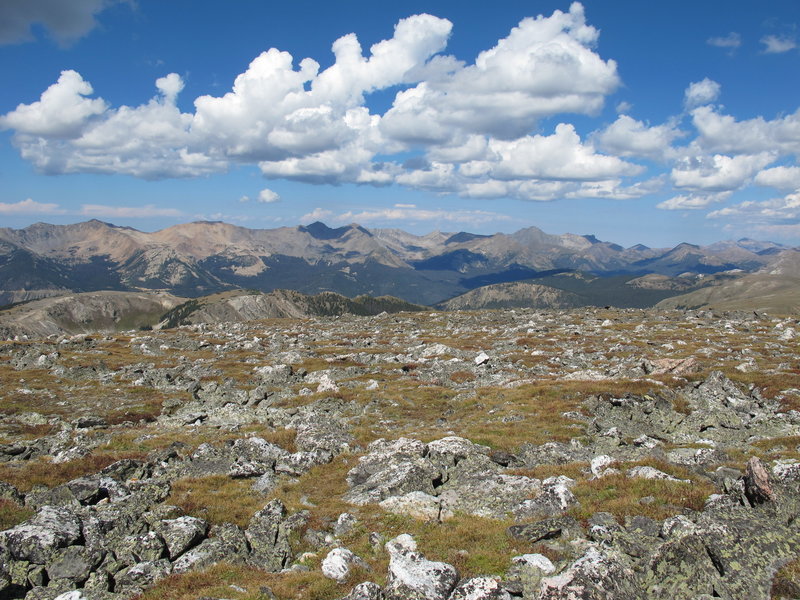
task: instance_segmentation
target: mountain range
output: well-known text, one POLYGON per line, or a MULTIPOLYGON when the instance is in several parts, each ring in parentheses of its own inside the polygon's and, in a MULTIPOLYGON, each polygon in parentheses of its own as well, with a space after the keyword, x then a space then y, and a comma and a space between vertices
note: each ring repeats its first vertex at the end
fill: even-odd
POLYGON ((23 229, 0 228, 0 305, 67 293, 103 290, 136 291, 161 291, 183 297, 195 297, 237 289, 251 289, 267 292, 285 288, 309 294, 331 291, 350 297, 365 294, 374 296, 389 295, 418 304, 435 306, 477 289, 517 282, 557 289, 563 293, 540 296, 543 290, 524 286, 504 289, 505 296, 534 293, 545 300, 551 296, 566 305, 606 304, 626 307, 651 306, 664 299, 719 283, 722 278, 753 273, 768 273, 775 264, 798 264, 799 250, 775 243, 745 239, 702 246, 684 243, 672 248, 650 248, 641 244, 627 248, 586 235, 550 235, 533 226, 509 234, 479 235, 466 232, 434 232, 420 237, 398 229, 368 229, 356 224, 332 229, 319 221, 306 226, 252 229, 219 222, 185 223, 150 233, 93 220, 69 225, 34 224, 23 229))

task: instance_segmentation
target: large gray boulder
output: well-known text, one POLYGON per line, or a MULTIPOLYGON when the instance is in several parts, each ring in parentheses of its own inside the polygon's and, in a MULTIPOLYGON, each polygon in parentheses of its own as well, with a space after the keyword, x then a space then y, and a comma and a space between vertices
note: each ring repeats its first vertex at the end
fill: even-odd
POLYGON ((189 516, 185 516, 175 519, 163 520, 155 524, 154 529, 163 538, 166 545, 170 560, 174 560, 182 554, 199 543, 207 534, 209 525, 205 520, 189 516))
POLYGON ((288 517, 284 504, 280 500, 274 499, 252 517, 245 532, 246 539, 251 549, 249 561, 254 566, 272 572, 279 572, 291 562, 292 552, 289 540, 291 533, 296 529, 303 525, 307 517, 307 513, 297 513, 288 517))
POLYGON ((81 527, 79 519, 73 511, 67 508, 57 508, 49 506, 44 506, 29 520, 13 528, 2 533, 2 542, 8 549, 12 557, 17 560, 23 560, 42 565, 46 564, 57 550, 73 544, 81 537, 81 527))

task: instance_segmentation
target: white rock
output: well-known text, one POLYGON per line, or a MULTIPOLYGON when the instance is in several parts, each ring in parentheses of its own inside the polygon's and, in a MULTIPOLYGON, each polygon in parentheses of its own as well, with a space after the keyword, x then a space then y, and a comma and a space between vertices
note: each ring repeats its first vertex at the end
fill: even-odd
POLYGON ((603 472, 610 466, 616 463, 616 460, 610 456, 606 455, 598 455, 593 458, 590 463, 590 467, 592 474, 596 477, 600 477, 603 472))
POLYGON ((87 597, 79 590, 74 590, 72 591, 66 592, 55 597, 54 600, 87 600, 87 597))
POLYGON ((319 384, 317 388, 317 393, 336 393, 339 391, 339 387, 336 384, 326 372, 320 379, 319 384))
POLYGON ((468 579, 461 581, 449 597, 449 600, 511 600, 510 594, 502 588, 499 578, 489 577, 473 577, 468 579))
POLYGON ((545 574, 552 574, 556 569, 552 562, 548 558, 541 554, 525 554, 523 555, 516 556, 511 559, 513 564, 522 564, 537 568, 545 574))
POLYGON ((347 580, 354 566, 360 566, 366 568, 364 561, 357 556, 351 551, 345 548, 333 548, 328 554, 322 562, 321 568, 324 576, 343 584, 347 580))
POLYGON ((380 502, 379 505, 385 510, 392 513, 409 516, 416 519, 430 521, 435 521, 439 519, 440 509, 440 499, 421 491, 413 491, 401 496, 392 496, 380 502))
POLYGON ((404 552, 414 552, 417 548, 416 542, 412 536, 408 534, 400 534, 385 544, 385 550, 391 555, 404 552))
POLYGON ((474 359, 474 363, 478 366, 484 365, 485 364, 489 362, 490 358, 485 352, 481 352, 481 353, 477 355, 474 359))
POLYGON ((387 543, 386 548, 389 553, 390 557, 386 588, 386 595, 390 598, 414 598, 428 600, 446 600, 455 586, 459 578, 458 572, 453 566, 446 563, 430 561, 426 559, 419 553, 408 548, 417 546, 410 536, 403 534, 387 543))
POLYGON ((685 482, 689 483, 689 480, 678 479, 650 466, 637 466, 628 470, 627 475, 630 478, 641 478, 653 480, 661 480, 685 482))

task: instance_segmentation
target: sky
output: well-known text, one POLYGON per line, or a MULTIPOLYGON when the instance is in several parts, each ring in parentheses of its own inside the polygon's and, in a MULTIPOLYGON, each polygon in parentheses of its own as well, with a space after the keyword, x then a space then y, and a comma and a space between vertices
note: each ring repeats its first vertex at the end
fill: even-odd
POLYGON ((254 0, 2 0, 0 14, 0 227, 22 228, 36 222, 73 223, 94 218, 148 232, 195 220, 218 220, 253 228, 292 226, 321 220, 333 228, 355 222, 370 228, 399 228, 420 235, 436 230, 488 234, 535 226, 549 233, 589 234, 623 245, 673 246, 682 242, 701 244, 746 237, 800 246, 800 3, 795 0, 674 0, 660 3, 628 0, 451 2, 445 1, 377 3, 358 0, 277 3, 254 0))

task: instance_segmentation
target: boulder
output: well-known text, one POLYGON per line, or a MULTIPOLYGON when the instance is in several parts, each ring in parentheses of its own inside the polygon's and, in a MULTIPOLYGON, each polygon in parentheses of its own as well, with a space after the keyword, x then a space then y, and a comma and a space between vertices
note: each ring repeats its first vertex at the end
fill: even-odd
POLYGON ((321 565, 321 569, 324 576, 334 580, 338 583, 343 583, 348 579, 351 574, 353 569, 357 567, 368 570, 368 566, 363 560, 348 549, 344 548, 333 548, 323 560, 321 565))
POLYGON ((155 524, 154 530, 161 535, 165 542, 170 560, 174 560, 189 549, 198 544, 205 536, 208 531, 208 524, 205 520, 189 516, 184 516, 176 519, 163 520, 155 524))
POLYGON ((459 578, 457 570, 452 566, 446 563, 429 561, 416 551, 416 543, 405 534, 388 542, 385 546, 390 558, 385 595, 388 600, 446 600, 454 588, 459 578))
POLYGON ((44 506, 29 520, 0 534, 3 542, 14 559, 23 560, 42 565, 46 564, 57 550, 75 543, 81 537, 81 525, 75 513, 67 508, 56 508, 49 506, 44 506))
POLYGON ((462 581, 458 584, 451 594, 448 600, 511 600, 511 595, 502 587, 498 578, 488 577, 473 577, 462 581))
POLYGON ((251 561, 254 566, 272 572, 280 571, 288 564, 291 558, 291 550, 288 539, 289 532, 283 523, 286 517, 286 507, 277 499, 272 501, 252 517, 245 532, 246 538, 251 548, 251 561))

